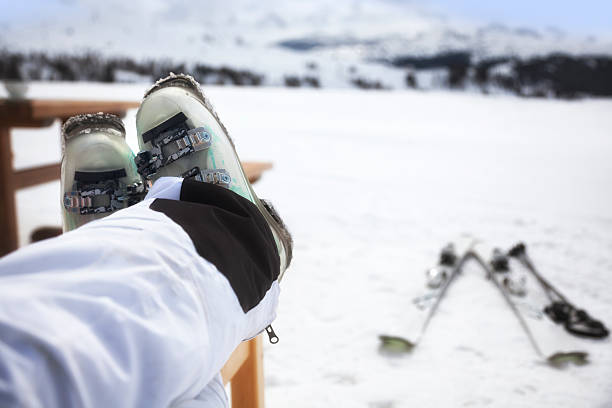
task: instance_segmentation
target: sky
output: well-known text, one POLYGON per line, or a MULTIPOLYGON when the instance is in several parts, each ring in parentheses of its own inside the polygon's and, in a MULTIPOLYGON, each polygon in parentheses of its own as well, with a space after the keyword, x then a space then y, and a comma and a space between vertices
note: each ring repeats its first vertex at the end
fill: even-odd
MULTIPOLYGON (((612 30, 612 0, 584 0, 578 1, 556 0, 504 0, 500 1, 480 0, 386 0, 396 2, 407 2, 416 4, 452 18, 456 17, 486 23, 501 23, 513 26, 540 29, 554 27, 570 33, 593 35, 602 34, 610 34, 612 30)), ((48 18, 59 13, 70 13, 82 0, 27 0, 23 1, 5 0, 0 0, 1 10, 0 21, 42 18, 48 18)), ((207 2, 193 2, 201 7, 207 2)))
POLYGON ((492 21, 521 26, 525 26, 538 29, 540 28, 553 27, 578 34, 589 34, 610 33, 612 29, 612 0, 584 0, 580 1, 554 0, 465 0, 432 0, 427 3, 435 3, 435 7, 451 16, 465 17, 477 21, 492 21))

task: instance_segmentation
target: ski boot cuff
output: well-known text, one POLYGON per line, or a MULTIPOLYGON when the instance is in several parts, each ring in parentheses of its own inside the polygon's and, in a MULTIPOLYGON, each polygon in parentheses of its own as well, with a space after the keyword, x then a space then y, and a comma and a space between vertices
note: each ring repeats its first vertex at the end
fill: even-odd
POLYGON ((115 115, 101 112, 100 113, 76 115, 69 118, 64 124, 62 128, 62 136, 64 140, 70 139, 75 133, 75 131, 99 127, 112 128, 120 132, 123 138, 125 138, 125 128, 120 118, 115 115))

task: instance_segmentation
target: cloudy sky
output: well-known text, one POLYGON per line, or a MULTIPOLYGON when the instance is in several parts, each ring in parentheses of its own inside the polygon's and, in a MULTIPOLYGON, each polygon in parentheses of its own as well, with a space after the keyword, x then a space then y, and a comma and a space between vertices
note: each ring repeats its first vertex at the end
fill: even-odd
MULTIPOLYGON (((524 26, 536 29, 555 27, 571 33, 586 35, 612 34, 612 25, 609 20, 612 15, 612 2, 608 0, 584 0, 580 1, 554 0, 523 0, 501 1, 477 0, 385 0, 389 2, 404 3, 419 7, 454 18, 460 18, 483 23, 501 23, 516 26, 524 26)), ((76 16, 93 8, 98 9, 102 6, 125 2, 110 1, 74 0, 28 0, 22 1, 0 0, 3 12, 0 16, 1 22, 25 20, 45 20, 55 17, 59 14, 76 16)), ((208 8, 216 1, 189 1, 190 7, 208 8)), ((364 0, 363 3, 370 3, 377 0, 364 0)))
POLYGON ((537 28, 554 27, 578 34, 589 34, 610 33, 612 29, 611 19, 612 13, 612 3, 608 0, 585 0, 581 1, 571 0, 507 0, 497 1, 475 0, 434 0, 429 2, 449 14, 484 22, 493 21, 513 25, 526 26, 537 28))

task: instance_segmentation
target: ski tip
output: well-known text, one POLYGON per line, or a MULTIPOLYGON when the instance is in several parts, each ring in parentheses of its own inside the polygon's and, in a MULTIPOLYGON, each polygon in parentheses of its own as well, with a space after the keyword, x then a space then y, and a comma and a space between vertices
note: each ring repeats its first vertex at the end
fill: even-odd
POLYGON ((572 364, 579 366, 585 365, 589 363, 588 356, 588 352, 576 351, 570 352, 558 352, 553 354, 547 358, 547 362, 554 367, 561 368, 566 366, 572 364))
POLYGON ((381 342, 379 350, 382 352, 390 354, 395 355, 403 354, 411 352, 416 345, 416 343, 410 341, 402 337, 385 335, 378 335, 381 342))

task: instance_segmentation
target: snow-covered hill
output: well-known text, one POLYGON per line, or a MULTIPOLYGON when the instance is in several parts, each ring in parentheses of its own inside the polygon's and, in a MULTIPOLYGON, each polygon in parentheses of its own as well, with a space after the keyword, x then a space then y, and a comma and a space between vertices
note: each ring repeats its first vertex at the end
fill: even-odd
POLYGON ((32 18, 13 20, 1 19, 0 47, 21 51, 26 50, 80 53, 93 50, 107 56, 124 56, 204 63, 215 66, 225 65, 266 74, 268 84, 281 84, 286 75, 312 75, 312 66, 324 86, 349 87, 350 78, 356 76, 373 79, 383 79, 386 85, 398 88, 404 86, 404 72, 375 62, 407 55, 430 55, 447 51, 468 51, 477 58, 504 55, 528 56, 553 52, 612 54, 612 38, 598 38, 569 35, 555 28, 538 29, 468 21, 445 15, 423 3, 386 0, 333 0, 290 1, 218 0, 199 3, 185 0, 115 0, 103 1, 84 0, 77 2, 64 2, 47 17, 34 14, 32 18))

